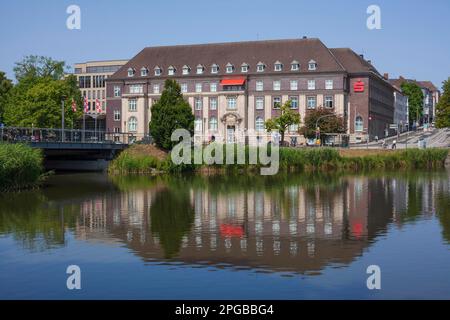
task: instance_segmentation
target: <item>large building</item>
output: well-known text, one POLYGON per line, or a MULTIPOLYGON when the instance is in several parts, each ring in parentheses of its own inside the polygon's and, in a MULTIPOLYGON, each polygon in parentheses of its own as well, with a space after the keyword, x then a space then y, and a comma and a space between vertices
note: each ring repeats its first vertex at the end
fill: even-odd
MULTIPOLYGON (((340 49, 329 49, 318 39, 301 39, 239 42, 211 44, 146 47, 107 80, 107 131, 133 133, 138 139, 148 135, 148 126, 151 119, 151 107, 159 98, 166 79, 174 79, 179 82, 184 96, 191 106, 194 114, 196 135, 207 141, 213 137, 218 141, 228 142, 241 141, 241 132, 255 132, 255 141, 271 139, 271 135, 265 132, 264 121, 280 114, 280 105, 290 100, 292 109, 299 111, 302 121, 310 110, 323 107, 332 110, 337 114, 343 116, 352 141, 364 141, 369 137, 382 136, 389 125, 393 122, 394 106, 392 85, 363 57, 346 48, 340 49)), ((302 140, 297 126, 291 126, 286 141, 302 140)))
MULTIPOLYGON (((392 83, 395 90, 394 93, 394 124, 397 124, 397 126, 399 133, 409 130, 409 101, 408 97, 403 93, 401 88, 396 83, 392 83)), ((389 75, 385 73, 384 78, 388 79, 389 75)))
POLYGON ((97 117, 97 125, 100 130, 104 130, 106 126, 105 117, 106 119, 106 79, 120 69, 129 60, 112 60, 110 61, 94 61, 82 63, 78 63, 74 65, 74 73, 77 78, 78 84, 83 97, 87 97, 88 101, 88 110, 86 122, 87 129, 91 129, 94 130, 93 126, 94 124, 93 117, 97 117), (95 108, 96 98, 101 105, 102 111, 98 115, 95 108))

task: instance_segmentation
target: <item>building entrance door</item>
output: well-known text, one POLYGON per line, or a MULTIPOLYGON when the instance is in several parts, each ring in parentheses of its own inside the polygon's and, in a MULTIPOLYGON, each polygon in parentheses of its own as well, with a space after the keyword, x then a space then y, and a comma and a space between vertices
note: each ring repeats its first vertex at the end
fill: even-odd
POLYGON ((235 143, 235 126, 227 126, 227 143, 235 143))

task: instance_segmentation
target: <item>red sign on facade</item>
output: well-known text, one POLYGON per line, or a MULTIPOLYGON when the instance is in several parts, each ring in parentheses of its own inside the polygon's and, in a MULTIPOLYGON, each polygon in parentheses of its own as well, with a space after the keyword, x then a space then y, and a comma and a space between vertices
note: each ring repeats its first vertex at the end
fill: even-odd
POLYGON ((364 92, 364 82, 363 82, 360 80, 358 80, 358 81, 354 83, 354 92, 364 92))

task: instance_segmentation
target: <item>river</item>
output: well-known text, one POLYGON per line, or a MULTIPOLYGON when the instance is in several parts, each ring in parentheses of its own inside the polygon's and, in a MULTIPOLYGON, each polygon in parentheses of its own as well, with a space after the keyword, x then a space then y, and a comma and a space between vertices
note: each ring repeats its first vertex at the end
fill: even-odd
POLYGON ((222 176, 216 177, 183 176, 161 177, 109 177, 103 174, 59 174, 51 177, 43 189, 0 196, 0 299, 372 299, 421 298, 450 299, 450 190, 449 173, 444 171, 361 175, 281 175, 273 177, 222 176), (369 265, 379 265, 381 273, 381 290, 369 290, 366 284, 369 265), (68 265, 78 265, 81 271, 81 290, 67 290, 68 265))

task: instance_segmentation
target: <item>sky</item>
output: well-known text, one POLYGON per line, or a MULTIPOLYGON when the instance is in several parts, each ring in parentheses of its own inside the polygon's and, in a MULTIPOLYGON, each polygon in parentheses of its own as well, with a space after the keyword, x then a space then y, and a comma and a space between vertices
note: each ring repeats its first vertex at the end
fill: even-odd
POLYGON ((29 55, 42 55, 65 61, 70 66, 78 62, 131 58, 147 46, 224 42, 237 41, 299 38, 303 36, 319 38, 329 47, 348 47, 370 59, 380 73, 388 73, 391 78, 401 76, 418 80, 430 80, 441 89, 442 81, 450 77, 450 0, 339 0, 317 0, 313 1, 295 0, 246 0, 125 0, 42 0, 38 1, 24 0, 0 0, 0 71, 5 71, 12 80, 14 63, 29 55), (69 15, 66 11, 69 5, 78 5, 81 10, 81 30, 70 30, 65 26, 69 15), (369 30, 366 26, 368 5, 379 5, 381 12, 381 29, 369 30))

